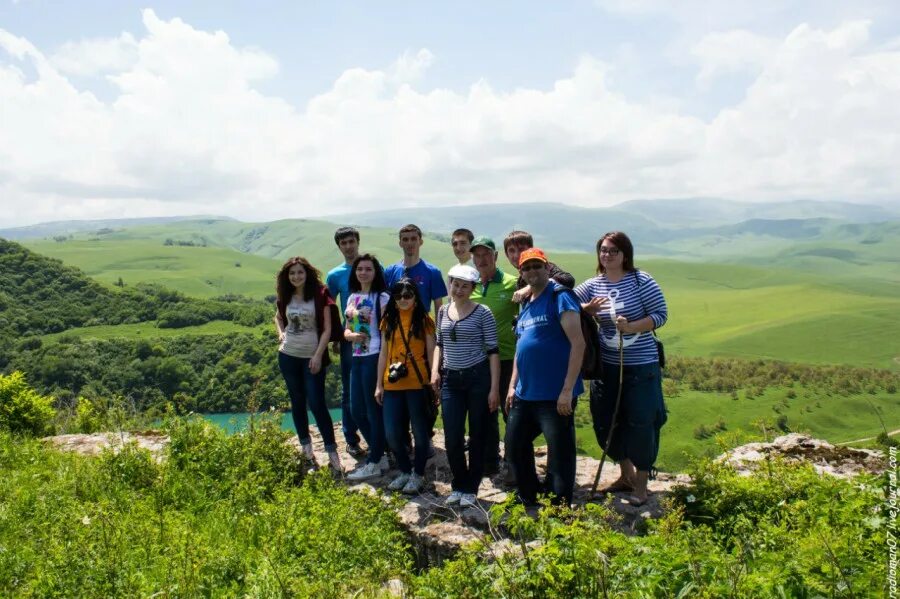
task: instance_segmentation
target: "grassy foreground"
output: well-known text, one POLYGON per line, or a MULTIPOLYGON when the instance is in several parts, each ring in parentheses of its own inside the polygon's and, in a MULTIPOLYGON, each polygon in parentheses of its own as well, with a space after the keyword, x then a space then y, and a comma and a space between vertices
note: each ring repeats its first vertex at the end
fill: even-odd
POLYGON ((574 511, 547 508, 534 518, 510 503, 491 509, 495 530, 508 534, 517 550, 496 552, 489 534, 446 563, 422 572, 414 570, 412 552, 391 501, 347 491, 325 474, 303 475, 304 468, 274 421, 258 421, 249 433, 229 436, 199 419, 169 421, 170 447, 162 463, 136 447, 91 458, 56 452, 33 440, 0 432, 0 592, 3 596, 338 597, 386 597, 385 583, 396 577, 414 597, 653 597, 658 596, 737 597, 855 597, 881 595, 886 589, 885 543, 887 515, 879 480, 865 475, 852 482, 817 475, 812 468, 771 463, 767 470, 746 478, 721 465, 704 462, 692 469, 695 483, 676 492, 668 515, 638 537, 627 537, 613 529, 614 514, 601 504, 574 511))

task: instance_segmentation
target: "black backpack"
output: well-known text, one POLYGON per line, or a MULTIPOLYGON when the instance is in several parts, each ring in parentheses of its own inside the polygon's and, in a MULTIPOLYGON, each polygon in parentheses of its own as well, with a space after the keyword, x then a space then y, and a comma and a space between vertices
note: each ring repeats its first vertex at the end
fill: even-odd
MULTIPOLYGON (((582 378, 589 380, 600 379, 603 371, 602 354, 602 345, 600 339, 598 326, 593 316, 579 308, 580 324, 585 346, 581 371, 582 378)), ((561 286, 554 289, 554 297, 561 293, 569 293, 580 307, 581 302, 572 290, 561 286)))

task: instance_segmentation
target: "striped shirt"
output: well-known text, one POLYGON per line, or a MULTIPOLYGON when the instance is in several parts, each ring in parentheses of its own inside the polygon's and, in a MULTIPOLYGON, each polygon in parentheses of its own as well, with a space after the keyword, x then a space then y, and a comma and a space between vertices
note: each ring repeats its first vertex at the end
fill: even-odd
MULTIPOLYGON (((650 275, 642 271, 629 271, 618 283, 612 283, 603 274, 588 280, 576 287, 574 291, 583 304, 594 298, 608 298, 608 302, 600 312, 600 336, 605 350, 601 356, 605 363, 618 364, 618 345, 617 332, 614 322, 616 316, 625 316, 630 323, 648 316, 653 320, 655 329, 664 325, 667 319, 667 306, 660 287, 650 275)), ((625 365, 637 365, 658 362, 658 354, 655 342, 650 331, 629 335, 623 335, 623 357, 625 365)))
POLYGON ((484 361, 490 353, 498 353, 498 342, 496 322, 491 310, 478 303, 472 312, 462 320, 454 320, 448 315, 449 304, 441 307, 438 315, 437 344, 441 348, 442 368, 458 370, 471 367, 484 361))

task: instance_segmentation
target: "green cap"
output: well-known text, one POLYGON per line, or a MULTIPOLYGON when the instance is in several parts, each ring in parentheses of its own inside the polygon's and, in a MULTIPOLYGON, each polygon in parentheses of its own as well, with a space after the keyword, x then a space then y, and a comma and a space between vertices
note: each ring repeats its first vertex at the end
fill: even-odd
POLYGON ((496 251, 496 247, 494 241, 490 238, 486 236, 477 236, 473 241, 470 246, 470 250, 472 250, 479 246, 489 247, 492 251, 496 251))

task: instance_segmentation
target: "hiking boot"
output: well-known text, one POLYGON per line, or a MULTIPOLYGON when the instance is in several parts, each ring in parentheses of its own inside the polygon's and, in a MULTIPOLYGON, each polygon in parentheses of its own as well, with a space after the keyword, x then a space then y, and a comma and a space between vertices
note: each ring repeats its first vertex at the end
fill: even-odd
POLYGON ((329 467, 335 472, 339 474, 343 474, 343 470, 339 455, 336 450, 328 451, 329 467))
POLYGON ((398 476, 388 485, 388 489, 392 491, 400 491, 405 488, 410 479, 411 475, 406 473, 402 473, 398 476))
POLYGON ((381 476, 382 472, 378 464, 372 463, 367 463, 347 475, 347 479, 351 481, 360 481, 381 476))
POLYGON ((424 487, 424 480, 422 476, 415 472, 410 474, 410 475, 408 480, 402 489, 402 493, 411 495, 420 494, 424 487))
POLYGON ((301 445, 301 451, 303 455, 310 464, 310 469, 317 469, 318 467, 317 461, 314 453, 312 445, 310 443, 301 445))
POLYGON ((368 452, 358 444, 347 444, 347 453, 351 456, 355 458, 359 458, 364 457, 368 452))

